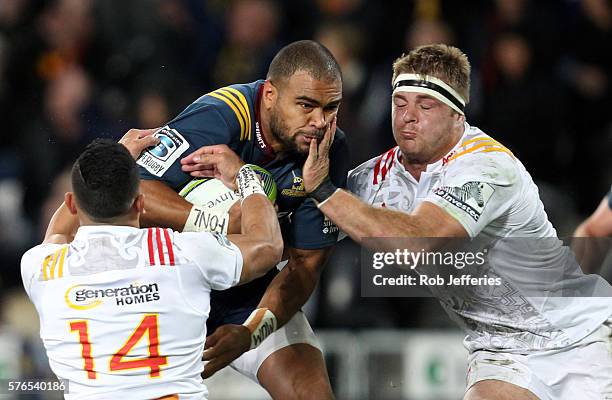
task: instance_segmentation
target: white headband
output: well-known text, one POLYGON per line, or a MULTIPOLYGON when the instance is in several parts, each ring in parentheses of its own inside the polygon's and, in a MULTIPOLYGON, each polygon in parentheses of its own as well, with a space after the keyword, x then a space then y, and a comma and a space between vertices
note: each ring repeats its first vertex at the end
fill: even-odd
POLYGON ((466 102, 462 96, 458 94, 455 90, 443 81, 433 76, 416 74, 400 74, 395 80, 393 84, 393 93, 398 91, 422 93, 429 95, 444 103, 459 113, 465 116, 464 111, 466 102))

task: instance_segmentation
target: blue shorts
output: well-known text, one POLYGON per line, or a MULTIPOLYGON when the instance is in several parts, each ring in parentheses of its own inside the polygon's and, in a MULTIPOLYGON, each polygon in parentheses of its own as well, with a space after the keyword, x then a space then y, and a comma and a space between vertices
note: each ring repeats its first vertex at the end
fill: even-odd
POLYGON ((246 284, 234 287, 221 291, 212 290, 211 295, 211 311, 207 323, 207 335, 212 334, 220 326, 226 324, 242 324, 258 305, 269 284, 279 272, 277 268, 274 268, 264 276, 246 284))

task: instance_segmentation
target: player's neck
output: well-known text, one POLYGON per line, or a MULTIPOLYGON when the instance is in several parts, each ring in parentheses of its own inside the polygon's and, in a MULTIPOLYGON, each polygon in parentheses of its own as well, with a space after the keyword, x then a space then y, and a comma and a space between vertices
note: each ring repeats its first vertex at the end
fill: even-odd
POLYGON ((80 226, 100 226, 104 225, 121 226, 140 228, 139 217, 134 218, 134 216, 124 216, 116 218, 105 220, 95 220, 85 215, 79 215, 80 226))

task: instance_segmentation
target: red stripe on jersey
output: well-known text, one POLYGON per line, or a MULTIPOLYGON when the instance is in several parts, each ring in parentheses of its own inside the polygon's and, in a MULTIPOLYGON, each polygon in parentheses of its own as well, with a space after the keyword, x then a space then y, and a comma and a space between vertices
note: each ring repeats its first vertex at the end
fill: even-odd
POLYGON ((377 184, 378 182, 378 174, 380 169, 380 165, 382 161, 382 159, 384 155, 381 155, 375 165, 374 171, 374 175, 373 184, 377 184))
MULTIPOLYGON (((385 160, 381 173, 381 181, 384 181, 386 177, 387 173, 389 169, 389 161, 392 160, 392 159, 394 148, 390 150, 384 155, 386 157, 385 160)), ((382 162, 382 157, 381 160, 382 162)))
POLYGON ((154 253, 153 245, 153 241, 152 237, 153 233, 152 228, 148 228, 147 239, 149 255, 149 261, 151 266, 155 264, 154 253))
POLYGON ((165 265, 164 253, 163 252, 163 245, 161 239, 161 232, 160 228, 155 228, 156 230, 156 241, 157 247, 160 263, 161 265, 165 265))
POLYGON ((169 233, 167 229, 164 229, 164 237, 166 242, 166 246, 168 251, 169 263, 172 267, 174 264, 174 256, 172 244, 169 233))
POLYGON ((388 169, 390 170, 393 165, 395 162, 397 152, 397 148, 394 148, 392 151, 391 157, 390 157, 388 169))
POLYGON ((379 184, 379 174, 381 171, 381 165, 384 163, 382 171, 381 181, 385 179, 387 170, 389 167, 385 164, 387 164, 389 160, 389 156, 395 149, 395 147, 380 155, 375 165, 374 171, 373 184, 379 184))

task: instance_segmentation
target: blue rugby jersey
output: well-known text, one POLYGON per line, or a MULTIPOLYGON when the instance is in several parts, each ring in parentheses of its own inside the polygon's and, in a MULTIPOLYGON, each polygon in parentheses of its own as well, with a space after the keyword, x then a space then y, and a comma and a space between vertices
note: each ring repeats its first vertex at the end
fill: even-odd
MULTIPOLYGON (((277 202, 285 245, 301 249, 321 249, 332 245, 337 241, 338 228, 319 211, 313 201, 306 196, 302 178, 302 166, 306 158, 292 155, 278 159, 265 140, 259 126, 258 105, 264 81, 260 80, 249 84, 238 84, 220 88, 197 99, 164 127, 160 137, 160 144, 144 152, 138 160, 141 179, 158 179, 178 192, 192 177, 181 170, 180 159, 205 145, 225 144, 233 150, 247 163, 256 164, 270 171, 275 180, 278 190, 277 202)), ((213 308, 228 309, 219 312, 226 315, 236 313, 235 317, 222 322, 242 323, 252 308, 256 306, 267 286, 277 272, 274 268, 271 273, 250 283, 213 296, 213 308), (225 298, 223 305, 215 304, 221 297, 225 298)), ((345 187, 348 170, 348 148, 345 134, 338 128, 330 152, 330 178, 337 187, 345 187)))

